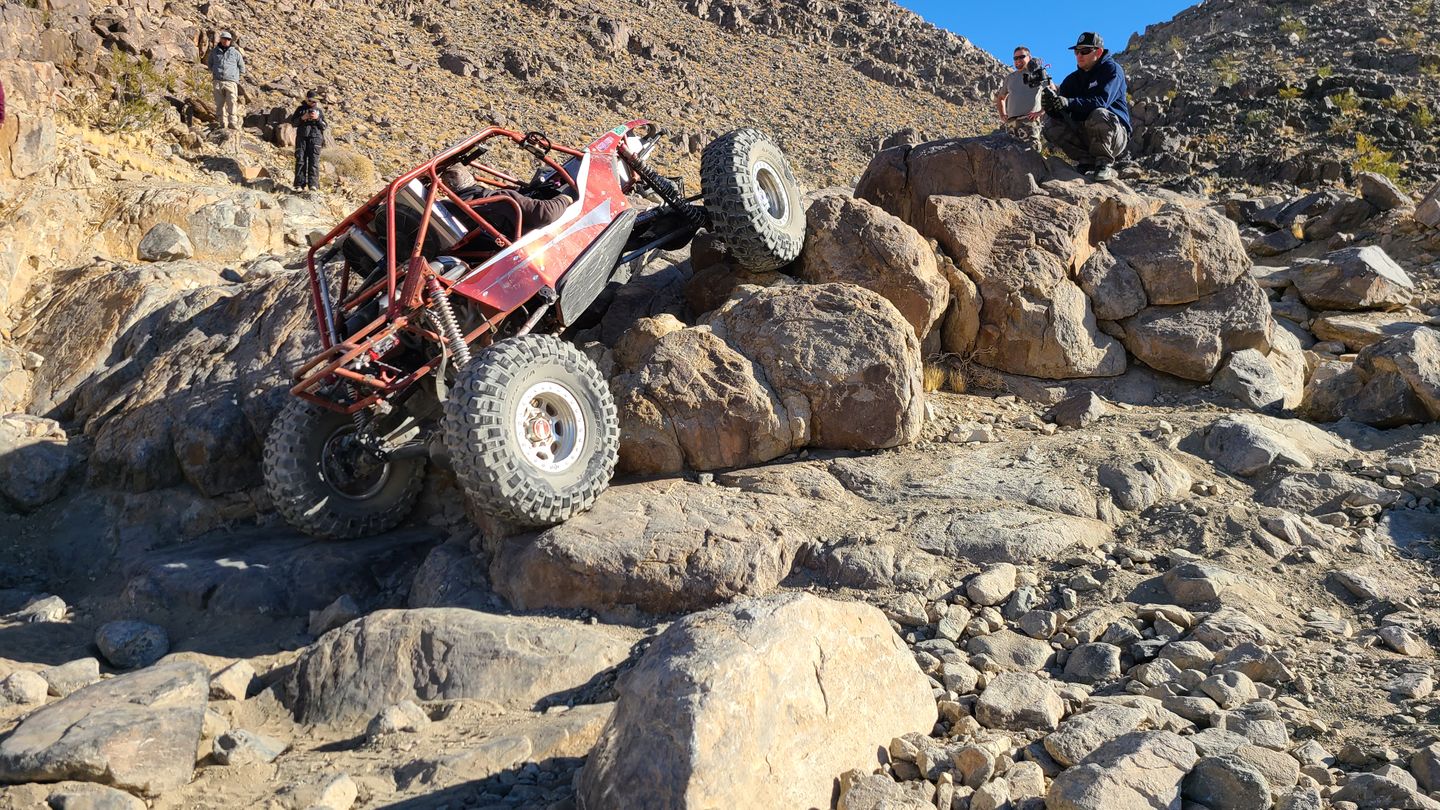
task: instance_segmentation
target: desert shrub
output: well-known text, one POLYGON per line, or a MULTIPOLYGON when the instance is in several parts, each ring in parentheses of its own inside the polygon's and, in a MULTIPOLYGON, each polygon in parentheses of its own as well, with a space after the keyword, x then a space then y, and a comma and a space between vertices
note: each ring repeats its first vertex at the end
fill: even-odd
POLYGON ((1334 67, 1328 65, 1317 68, 1316 75, 1321 78, 1328 78, 1334 75, 1334 67))
POLYGON ((1400 181, 1402 166, 1394 160, 1391 153, 1380 148, 1370 137, 1363 133, 1357 133, 1355 143, 1355 158, 1351 167, 1358 172, 1371 172, 1385 176, 1395 181, 1400 181))
POLYGON ((364 188, 374 185, 377 180, 377 173, 373 161, 364 155, 348 147, 332 146, 323 149, 320 156, 322 166, 327 163, 331 165, 340 181, 364 188))
POLYGON ((1278 97, 1282 100, 1292 100, 1300 98, 1303 91, 1297 87, 1283 87, 1278 92, 1278 97))
POLYGON ((1283 21, 1280 26, 1281 33, 1288 34, 1294 33, 1302 40, 1307 37, 1308 33, 1307 27, 1303 21, 1293 18, 1288 18, 1283 21))
POLYGON ((1411 114, 1411 123, 1418 129, 1424 131, 1430 131, 1436 122, 1436 117, 1433 111, 1429 107, 1422 104, 1411 114))
POLYGON ((1266 110, 1252 110, 1247 112, 1244 118, 1244 122, 1247 126, 1259 128, 1267 124, 1271 118, 1271 113, 1266 110))
POLYGON ((1343 114, 1348 115, 1356 113, 1360 110, 1361 103, 1358 95, 1352 89, 1348 89, 1341 93, 1331 96, 1331 100, 1335 107, 1343 114))
POLYGON ((104 131, 127 132, 142 130, 158 124, 163 118, 166 104, 161 95, 172 89, 172 78, 161 72, 148 57, 128 55, 118 50, 111 50, 100 71, 100 85, 91 104, 77 107, 72 112, 79 123, 92 125, 104 131))
POLYGON ((1429 15, 1433 8, 1433 0, 1420 0, 1411 6, 1411 14, 1416 17, 1425 17, 1429 15))
POLYGON ((1409 98, 1404 92, 1397 92, 1395 95, 1381 101, 1381 104, 1388 109, 1395 112, 1402 112, 1409 106, 1409 98))
POLYGON ((1419 51, 1425 40, 1425 35, 1423 31, 1416 29, 1403 34, 1400 39, 1400 44, 1406 49, 1410 51, 1419 51))
POLYGON ((1184 52, 1184 40, 1178 36, 1171 36, 1168 41, 1167 46, 1169 50, 1178 53, 1184 52))
POLYGON ((1238 70, 1241 64, 1235 56, 1227 55, 1214 58, 1210 64, 1220 82, 1227 85, 1235 83, 1239 79, 1238 70))

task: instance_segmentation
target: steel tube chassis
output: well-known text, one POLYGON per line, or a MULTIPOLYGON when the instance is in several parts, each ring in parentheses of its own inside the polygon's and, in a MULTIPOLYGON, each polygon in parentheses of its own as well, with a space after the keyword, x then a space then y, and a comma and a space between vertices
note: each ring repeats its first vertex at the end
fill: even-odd
MULTIPOLYGON (((426 326, 420 306, 427 289, 438 287, 449 296, 462 296, 475 304, 485 321, 464 336, 468 344, 488 345, 504 320, 548 289, 547 301, 573 262, 629 205, 625 195, 634 179, 623 175, 621 152, 627 135, 652 124, 639 118, 612 129, 580 151, 507 129, 492 126, 464 140, 395 179, 313 245, 307 255, 310 290, 323 350, 296 371, 292 394, 335 411, 350 414, 403 393, 443 363, 444 352, 409 370, 384 362, 400 343, 398 336, 403 332, 439 345, 444 338, 426 326), (514 201, 502 196, 467 201, 440 180, 440 171, 463 161, 485 142, 498 137, 530 151, 575 193, 576 199, 555 222, 522 235, 516 206, 517 234, 501 234, 474 209, 485 202, 514 201), (422 253, 440 195, 473 221, 474 227, 444 254, 465 256, 467 244, 483 233, 500 248, 454 280, 435 273, 422 253), (349 259, 342 266, 337 301, 332 301, 326 272, 336 241, 353 227, 375 238, 369 227, 382 203, 385 208, 385 278, 351 295, 349 259), (429 183, 419 227, 409 256, 396 256, 396 193, 418 178, 429 183), (376 318, 346 337, 336 325, 383 292, 387 303, 376 318), (581 160, 574 176, 551 156, 552 152, 581 160)), ((517 188, 521 181, 494 167, 468 161, 469 166, 485 174, 479 180, 498 189, 517 188)))

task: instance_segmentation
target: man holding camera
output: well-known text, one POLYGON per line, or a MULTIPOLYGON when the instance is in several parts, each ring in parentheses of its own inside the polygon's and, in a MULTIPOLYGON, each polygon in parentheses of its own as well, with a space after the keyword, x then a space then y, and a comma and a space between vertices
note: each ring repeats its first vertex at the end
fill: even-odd
POLYGON ((1046 140, 1061 150, 1076 163, 1076 168, 1099 182, 1113 179, 1117 176, 1113 165, 1125 151, 1132 128, 1127 98, 1127 84, 1123 70, 1105 49, 1102 38, 1094 32, 1084 32, 1072 48, 1078 69, 1065 78, 1057 90, 1053 85, 1045 87, 1041 95, 1041 104, 1047 115, 1043 131, 1046 140))
POLYGON ((1020 142, 1038 151, 1041 147, 1041 110, 1039 85, 1033 85, 1025 79, 1032 59, 1029 49, 1024 46, 1016 46, 1013 56, 1014 70, 1006 76, 1001 88, 995 97, 997 112, 1005 128, 1020 142))
POLYGON ((296 130, 294 189, 319 189, 319 159, 323 144, 327 123, 320 108, 318 92, 312 90, 307 93, 303 102, 290 116, 289 122, 296 130))

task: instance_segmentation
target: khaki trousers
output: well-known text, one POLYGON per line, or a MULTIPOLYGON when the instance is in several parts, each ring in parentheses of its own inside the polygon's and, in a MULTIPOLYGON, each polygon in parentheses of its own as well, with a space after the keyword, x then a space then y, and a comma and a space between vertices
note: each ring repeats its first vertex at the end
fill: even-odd
POLYGON ((237 111, 238 101, 238 83, 234 81, 214 81, 214 98, 217 124, 222 128, 229 129, 239 129, 241 124, 240 118, 237 111))

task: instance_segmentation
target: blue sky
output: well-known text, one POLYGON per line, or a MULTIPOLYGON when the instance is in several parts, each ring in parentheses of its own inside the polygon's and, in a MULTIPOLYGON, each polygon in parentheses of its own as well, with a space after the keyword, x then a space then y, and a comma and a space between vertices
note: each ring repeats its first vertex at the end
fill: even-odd
POLYGON ((1109 0, 1058 2, 1051 0, 1010 0, 1006 2, 991 0, 896 0, 900 5, 914 11, 931 23, 964 37, 1008 64, 1014 45, 1023 43, 1044 60, 1058 67, 1073 66, 1073 58, 1067 50, 1083 30, 1100 32, 1110 50, 1122 51, 1132 32, 1143 32, 1146 25, 1170 20, 1179 11, 1196 4, 1199 0, 1132 0, 1128 2, 1109 0))

